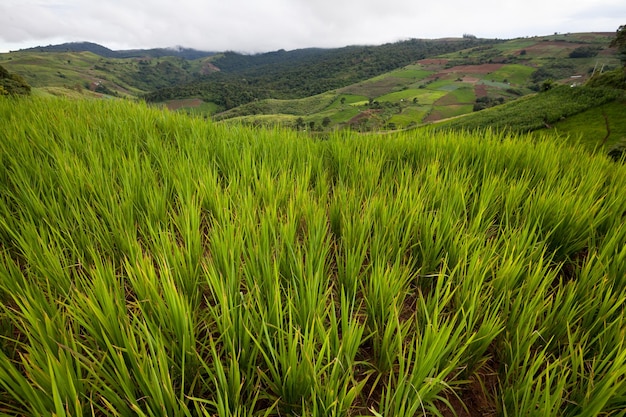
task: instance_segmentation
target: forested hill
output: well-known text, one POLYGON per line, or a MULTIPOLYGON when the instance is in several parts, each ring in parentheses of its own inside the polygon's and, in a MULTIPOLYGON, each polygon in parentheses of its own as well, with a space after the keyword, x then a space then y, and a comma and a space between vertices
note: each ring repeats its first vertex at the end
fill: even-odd
POLYGON ((220 71, 197 79, 189 83, 160 89, 144 96, 147 101, 157 101, 194 96, 216 103, 226 108, 232 108, 258 99, 271 98, 281 98, 285 99, 305 97, 342 87, 370 78, 401 67, 420 59, 465 49, 475 46, 497 43, 499 40, 487 40, 466 37, 453 39, 427 40, 415 39, 376 46, 351 46, 334 49, 306 49, 291 51, 282 50, 263 54, 249 55, 227 52, 211 61, 220 71))
POLYGON ((95 43, 89 42, 73 42, 55 45, 43 46, 19 50, 22 52, 91 52, 97 55, 107 58, 126 58, 145 57, 158 58, 170 56, 191 60, 215 55, 215 52, 200 51, 195 49, 178 47, 174 48, 160 48, 144 49, 122 50, 116 51, 95 43))

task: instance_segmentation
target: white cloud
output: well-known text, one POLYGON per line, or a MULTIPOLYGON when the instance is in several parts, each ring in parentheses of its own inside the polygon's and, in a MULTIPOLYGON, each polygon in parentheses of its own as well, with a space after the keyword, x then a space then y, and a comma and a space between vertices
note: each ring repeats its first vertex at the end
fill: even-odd
POLYGON ((590 4, 588 0, 479 0, 471 3, 455 0, 444 2, 420 2, 413 0, 279 0, 177 0, 112 0, 97 2, 86 0, 3 0, 0 4, 0 51, 67 41, 93 41, 115 49, 158 47, 180 45, 208 50, 263 51, 317 46, 330 47, 352 44, 378 44, 412 37, 429 38, 460 36, 464 33, 472 33, 478 36, 506 38, 547 34, 555 32, 616 31, 626 14, 626 2, 614 0, 597 0, 590 4))

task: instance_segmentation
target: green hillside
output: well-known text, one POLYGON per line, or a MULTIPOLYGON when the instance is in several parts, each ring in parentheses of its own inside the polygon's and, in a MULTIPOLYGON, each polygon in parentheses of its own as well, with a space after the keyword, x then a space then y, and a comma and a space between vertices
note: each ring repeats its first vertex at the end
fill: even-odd
POLYGON ((74 90, 90 90, 104 94, 135 97, 148 91, 190 80, 196 74, 200 74, 206 65, 204 60, 190 61, 174 57, 152 58, 106 58, 90 52, 14 52, 7 54, 0 54, 0 65, 22 76, 32 86, 37 88, 58 87, 74 90))
POLYGON ((391 130, 406 128, 461 115, 509 102, 552 85, 583 85, 594 72, 603 72, 620 66, 616 49, 608 48, 613 34, 586 33, 519 39, 478 46, 451 53, 418 60, 402 68, 317 96, 313 101, 319 101, 323 97, 340 99, 346 95, 362 97, 359 101, 344 102, 341 106, 333 99, 326 99, 327 107, 301 105, 306 99, 286 100, 277 105, 276 100, 260 100, 214 115, 217 120, 232 118, 251 123, 285 123, 293 127, 300 116, 304 120, 299 126, 308 126, 312 122, 319 128, 326 117, 332 121, 323 130, 347 127, 362 131, 391 130), (273 120, 272 113, 278 116, 273 120))
POLYGON ((0 55, 0 63, 10 71, 20 75, 41 94, 140 97, 150 102, 206 118, 257 125, 281 125, 307 131, 324 132, 346 128, 359 131, 400 130, 468 114, 500 105, 556 85, 581 86, 594 74, 608 73, 621 66, 617 49, 609 47, 614 33, 578 33, 508 40, 494 40, 469 38, 430 40, 417 39, 376 46, 354 46, 332 49, 307 49, 250 55, 228 52, 190 60, 175 56, 160 56, 168 50, 114 51, 88 43, 60 45, 0 55), (71 52, 71 46, 101 53, 71 52), (133 53, 146 53, 141 58, 133 53))
POLYGON ((526 132, 537 132, 541 134, 550 131, 567 137, 574 142, 581 142, 591 150, 597 149, 602 152, 606 152, 626 139, 626 125, 623 117, 626 109, 626 96, 624 91, 611 88, 578 86, 577 87, 559 86, 548 91, 528 96, 506 104, 436 124, 437 129, 452 129, 470 131, 478 131, 488 129, 521 133, 526 132))
POLYGON ((0 414, 15 416, 338 416, 622 416, 626 394, 626 222, 626 166, 552 136, 421 130, 367 135, 343 130, 321 141, 292 129, 265 129, 211 122, 125 100, 85 100, 0 97, 0 366, 0 414))

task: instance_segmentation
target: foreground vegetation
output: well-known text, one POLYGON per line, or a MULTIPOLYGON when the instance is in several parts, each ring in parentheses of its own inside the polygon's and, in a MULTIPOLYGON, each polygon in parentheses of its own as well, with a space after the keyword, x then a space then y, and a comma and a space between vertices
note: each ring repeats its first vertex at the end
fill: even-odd
POLYGON ((516 135, 417 131, 388 135, 362 136, 346 133, 321 142, 288 130, 259 130, 211 123, 122 101, 111 102, 32 98, 0 100, 0 159, 0 412, 5 415, 230 416, 285 415, 330 416, 498 415, 503 416, 618 416, 626 402, 626 359, 624 305, 626 298, 626 167, 547 137, 536 139, 516 135))

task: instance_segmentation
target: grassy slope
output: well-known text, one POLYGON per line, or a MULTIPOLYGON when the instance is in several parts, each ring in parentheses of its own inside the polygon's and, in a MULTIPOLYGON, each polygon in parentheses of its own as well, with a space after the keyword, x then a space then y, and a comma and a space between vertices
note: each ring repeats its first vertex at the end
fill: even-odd
POLYGON ((184 80, 184 74, 193 74, 201 72, 204 64, 211 58, 189 61, 171 57, 166 57, 155 59, 147 59, 131 58, 125 59, 107 58, 88 52, 13 52, 5 54, 0 54, 0 63, 8 69, 21 75, 28 81, 30 85, 37 88, 54 87, 63 87, 69 89, 95 88, 94 83, 100 82, 112 91, 124 96, 136 96, 168 83, 172 80, 184 80))
POLYGON ((591 150, 597 148, 606 151, 626 137, 626 126, 623 119, 626 98, 623 91, 607 88, 574 87, 561 86, 547 92, 525 97, 516 101, 435 124, 439 128, 446 128, 470 130, 483 130, 488 128, 518 132, 529 132, 534 131, 541 135, 547 130, 567 136, 573 141, 580 141, 591 150), (606 126, 607 120, 609 124, 609 133, 606 126))
POLYGON ((550 138, 417 131, 367 136, 345 133, 320 142, 286 129, 253 129, 208 122, 127 102, 33 99, 0 100, 0 185, 0 412, 12 415, 222 415, 399 416, 463 412, 459 399, 465 401, 471 415, 560 416, 620 415, 626 396, 626 347, 623 335, 626 299, 626 167, 550 138))
POLYGON ((568 136, 573 140, 583 142, 589 149, 599 148, 605 151, 626 140, 626 119, 624 116, 626 113, 626 100, 622 99, 596 107, 558 122, 553 125, 553 129, 556 133, 568 136))

